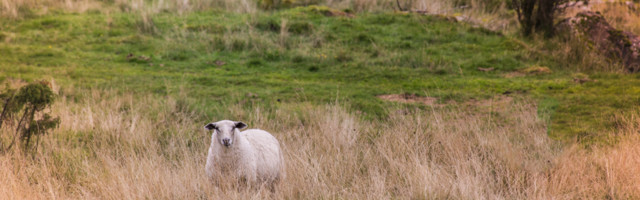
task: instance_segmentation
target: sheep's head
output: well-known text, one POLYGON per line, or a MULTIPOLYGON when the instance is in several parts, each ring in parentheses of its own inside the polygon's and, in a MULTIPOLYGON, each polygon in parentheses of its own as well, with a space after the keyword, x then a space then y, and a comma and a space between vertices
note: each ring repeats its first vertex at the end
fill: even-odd
POLYGON ((234 141, 235 141, 235 137, 239 134, 239 130, 248 126, 245 123, 238 121, 223 120, 216 122, 207 124, 205 127, 208 130, 213 131, 212 136, 212 142, 218 142, 222 145, 226 147, 231 147, 234 141))

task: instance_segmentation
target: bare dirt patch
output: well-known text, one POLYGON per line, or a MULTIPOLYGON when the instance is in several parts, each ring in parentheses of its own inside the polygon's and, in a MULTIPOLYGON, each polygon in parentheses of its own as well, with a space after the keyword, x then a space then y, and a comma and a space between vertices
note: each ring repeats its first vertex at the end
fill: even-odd
POLYGON ((426 97, 418 96, 414 94, 388 94, 384 95, 378 95, 377 97, 383 100, 387 101, 405 103, 421 103, 427 105, 436 105, 437 98, 431 97, 426 97))

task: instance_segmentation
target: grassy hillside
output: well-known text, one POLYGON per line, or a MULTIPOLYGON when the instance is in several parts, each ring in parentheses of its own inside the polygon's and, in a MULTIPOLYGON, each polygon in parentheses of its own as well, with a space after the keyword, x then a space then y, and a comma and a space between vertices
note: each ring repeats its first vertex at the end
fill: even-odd
POLYGON ((1 20, 0 51, 4 55, 0 59, 1 78, 16 78, 25 80, 52 79, 63 86, 63 95, 81 95, 64 92, 65 87, 90 88, 103 88, 156 94, 162 96, 185 92, 193 109, 208 109, 229 103, 251 102, 264 106, 271 106, 278 102, 302 102, 325 103, 338 100, 371 117, 385 117, 389 103, 374 97, 384 94, 412 94, 437 98, 436 104, 448 105, 507 96, 530 98, 542 103, 543 112, 553 112, 552 133, 557 138, 591 137, 614 127, 616 122, 615 116, 636 109, 639 89, 635 75, 604 74, 592 74, 590 78, 597 81, 579 84, 572 81, 576 76, 572 70, 554 63, 554 58, 539 52, 525 41, 443 17, 401 13, 359 14, 357 16, 324 7, 303 7, 271 13, 245 14, 228 13, 223 11, 195 12, 183 15, 164 13, 153 15, 141 15, 126 13, 55 14, 21 20, 1 20), (540 66, 551 68, 553 72, 541 74, 522 72, 540 66), (485 73, 477 68, 495 69, 485 73))
MULTIPOLYGON (((268 198, 304 199, 315 198, 377 199, 393 198, 524 199, 634 198, 639 196, 636 174, 639 160, 632 157, 637 150, 637 110, 640 105, 640 75, 613 72, 581 71, 578 63, 557 54, 567 45, 556 40, 523 39, 518 36, 492 31, 445 16, 395 12, 349 13, 324 7, 310 6, 266 12, 237 13, 218 10, 209 11, 144 13, 102 12, 69 13, 54 10, 44 15, 27 15, 21 18, 0 18, 0 79, 8 88, 37 80, 49 80, 59 96, 49 111, 63 119, 60 128, 43 138, 38 151, 25 153, 18 149, 0 154, 0 191, 0 199, 33 198, 179 199, 210 198, 268 198), (282 142, 289 175, 274 196, 267 191, 238 191, 233 184, 212 188, 202 169, 210 137, 200 129, 205 123, 223 118, 243 120, 251 127, 269 130, 282 142), (401 102, 383 100, 377 96, 399 93, 401 102), (610 149, 600 144, 617 145, 610 149)), ((6 126, 0 129, 0 143, 6 144, 14 131, 6 126)))

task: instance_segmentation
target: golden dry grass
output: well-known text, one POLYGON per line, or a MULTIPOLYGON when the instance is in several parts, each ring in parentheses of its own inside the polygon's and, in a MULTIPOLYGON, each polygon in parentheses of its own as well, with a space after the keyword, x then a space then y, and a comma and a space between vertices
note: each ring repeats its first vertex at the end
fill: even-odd
MULTIPOLYGON (((273 110, 255 109, 247 110, 241 105, 233 105, 224 109, 230 119, 246 121, 251 128, 260 128, 272 132, 281 142, 285 155, 287 174, 275 194, 262 190, 239 190, 232 186, 214 187, 204 174, 205 157, 210 139, 209 134, 202 130, 202 125, 208 122, 193 120, 203 114, 186 110, 181 99, 147 96, 142 98, 110 91, 90 91, 87 97, 78 102, 61 98, 51 111, 62 118, 62 127, 42 139, 37 153, 24 153, 17 149, 0 156, 0 199, 188 199, 205 198, 260 199, 264 198, 307 199, 315 198, 362 199, 444 199, 521 199, 640 198, 639 169, 640 136, 627 136, 617 147, 586 150, 576 146, 563 151, 558 144, 547 137, 545 123, 537 115, 535 105, 519 101, 505 103, 506 109, 494 110, 493 115, 485 110, 470 107, 425 111, 418 110, 394 112, 384 121, 364 120, 339 105, 314 106, 309 104, 284 104, 273 110)), ((621 134, 630 135, 638 130, 636 126, 628 126, 621 134)), ((635 124, 638 120, 628 119, 629 124, 635 124)))

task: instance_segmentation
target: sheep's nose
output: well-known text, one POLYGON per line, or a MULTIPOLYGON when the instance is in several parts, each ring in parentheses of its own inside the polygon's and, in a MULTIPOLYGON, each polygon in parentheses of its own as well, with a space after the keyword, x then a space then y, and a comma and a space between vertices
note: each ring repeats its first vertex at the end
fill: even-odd
POLYGON ((224 145, 226 146, 230 146, 230 139, 229 138, 225 138, 222 140, 224 145))

